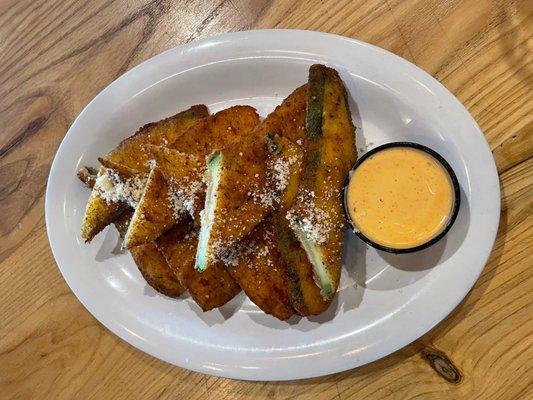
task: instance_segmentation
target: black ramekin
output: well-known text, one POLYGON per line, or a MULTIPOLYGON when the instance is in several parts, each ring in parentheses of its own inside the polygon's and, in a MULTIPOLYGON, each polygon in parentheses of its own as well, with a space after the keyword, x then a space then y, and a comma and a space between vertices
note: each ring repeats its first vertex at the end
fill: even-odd
POLYGON ((431 246, 443 238, 450 229, 457 218, 460 206, 460 187, 455 173, 447 161, 439 154, 433 150, 420 144, 411 142, 392 142, 377 147, 369 151, 359 158, 350 171, 347 177, 343 189, 344 193, 343 197, 343 201, 345 217, 353 231, 357 235, 366 243, 375 248, 386 252, 398 254, 409 253, 425 249, 431 246), (380 151, 395 147, 405 147, 414 148, 426 152, 440 162, 449 175, 453 186, 454 198, 454 202, 452 212, 444 229, 437 235, 424 244, 415 247, 399 249, 384 246, 374 242, 357 229, 350 216, 346 200, 347 194, 347 189, 353 173, 366 159, 380 151))

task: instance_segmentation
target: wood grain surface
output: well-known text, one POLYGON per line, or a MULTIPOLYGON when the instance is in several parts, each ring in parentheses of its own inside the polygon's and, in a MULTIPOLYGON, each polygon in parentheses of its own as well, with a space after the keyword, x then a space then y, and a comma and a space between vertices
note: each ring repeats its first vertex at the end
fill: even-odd
POLYGON ((533 399, 533 218, 533 98, 532 1, 446 0, 369 0, 293 1, 231 0, 219 1, 126 1, 0 0, 0 288, 0 399, 266 399, 533 399), (83 107, 106 85, 132 67, 168 48, 216 33, 256 28, 297 28, 336 33, 375 44, 408 59, 438 79, 463 102, 481 126, 495 156, 502 185, 502 211, 498 237, 490 259, 474 289, 449 317, 416 342, 377 362, 343 373, 305 381, 254 383, 212 377, 174 367, 142 353, 111 334, 83 308, 63 280, 51 254, 45 230, 44 193, 50 164, 64 134, 83 107))

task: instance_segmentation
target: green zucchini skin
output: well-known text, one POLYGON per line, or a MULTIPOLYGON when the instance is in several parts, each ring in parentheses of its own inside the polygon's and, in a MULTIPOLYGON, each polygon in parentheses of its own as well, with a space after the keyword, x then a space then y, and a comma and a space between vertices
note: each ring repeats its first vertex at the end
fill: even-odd
POLYGON ((308 89, 306 123, 306 131, 309 138, 317 138, 322 136, 322 119, 323 109, 324 85, 326 74, 326 68, 324 65, 316 64, 311 66, 309 72, 308 89))

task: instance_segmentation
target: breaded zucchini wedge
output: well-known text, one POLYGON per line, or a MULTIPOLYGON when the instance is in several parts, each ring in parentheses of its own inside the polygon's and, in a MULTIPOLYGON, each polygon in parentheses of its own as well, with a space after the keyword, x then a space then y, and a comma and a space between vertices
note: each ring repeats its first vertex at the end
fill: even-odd
POLYGON ((244 138, 259 122, 259 117, 255 109, 250 106, 243 106, 240 105, 227 108, 199 121, 187 129, 185 133, 174 140, 169 142, 165 147, 171 148, 186 154, 190 154, 200 158, 202 158, 215 150, 220 149, 231 143, 236 142, 244 138))
MULTIPOLYGON (((159 250, 153 241, 130 249, 130 252, 139 270, 147 283, 157 291, 167 296, 175 298, 181 295, 185 290, 159 250)), ((124 237, 130 222, 133 211, 131 207, 113 222, 122 238, 124 237)))
MULTIPOLYGON (((280 201, 274 213, 264 219, 262 223, 253 230, 251 234, 221 256, 228 270, 249 298, 264 312, 282 320, 286 320, 294 313, 291 306, 288 282, 286 278, 284 264, 278 249, 274 221, 275 215, 280 215, 292 205, 297 193, 303 158, 302 147, 286 144, 282 157, 275 166, 279 170, 275 173, 284 178, 285 190, 281 193, 280 201)), ((276 184, 276 180, 271 180, 272 184, 276 184)))
MULTIPOLYGON (((282 138, 304 149, 305 131, 305 113, 307 94, 307 85, 298 88, 290 95, 260 124, 256 127, 251 135, 252 139, 248 142, 244 140, 230 149, 224 149, 224 153, 216 152, 209 158, 207 169, 208 188, 202 213, 203 219, 197 256, 196 267, 200 270, 205 270, 218 251, 222 251, 246 236, 262 219, 268 212, 259 200, 269 196, 261 196, 257 189, 255 193, 248 188, 255 185, 259 189, 262 181, 264 188, 266 171, 264 164, 260 165, 265 159, 265 148, 262 141, 267 139, 282 138), (212 231, 212 224, 215 217, 216 194, 220 181, 220 175, 222 164, 230 165, 230 162, 221 162, 227 154, 227 160, 236 161, 228 172, 225 180, 228 184, 227 191, 228 196, 237 200, 238 207, 231 211, 232 215, 220 215, 218 219, 228 218, 228 227, 223 228, 229 232, 212 231), (241 217, 247 217, 246 223, 242 226, 236 226, 241 217), (217 243, 217 236, 224 239, 224 243, 217 243), (237 181, 233 182, 231 176, 236 177, 237 181), (233 186, 238 191, 233 193, 233 186), (255 194, 256 199, 249 199, 255 194), (255 162, 254 155, 259 157, 255 162), (242 145, 244 151, 238 149, 242 145), (245 198, 239 198, 244 193, 245 198)), ((232 200, 228 198, 220 201, 229 205, 232 200)))
POLYGON ((285 290, 287 291, 292 308, 300 315, 316 315, 322 313, 330 303, 325 302, 320 294, 320 288, 316 285, 312 266, 304 250, 289 226, 289 222, 286 217, 288 211, 293 205, 296 199, 303 169, 302 163, 305 153, 300 151, 300 162, 292 168, 286 189, 279 208, 273 212, 271 221, 274 228, 274 238, 279 257, 280 265, 284 273, 285 290))
POLYGON ((222 306, 240 292, 240 288, 221 262, 215 263, 209 271, 199 272, 193 267, 198 239, 198 230, 191 219, 175 226, 157 239, 156 244, 183 286, 188 290, 190 295, 203 311, 207 311, 222 306))
MULTIPOLYGON (((209 115, 206 105, 196 105, 169 118, 143 126, 137 133, 123 141, 105 157, 100 158, 102 165, 115 171, 115 175, 123 181, 134 172, 149 173, 150 153, 145 150, 144 146, 149 143, 157 145, 172 143, 188 128, 198 120, 209 115)), ((81 231, 81 236, 86 242, 90 242, 94 237, 98 233, 124 211, 125 205, 111 201, 109 197, 104 201, 100 195, 102 188, 96 187, 91 194, 87 204, 81 231)))
POLYGON ((155 166, 150 172, 142 195, 134 212, 125 235, 123 246, 127 249, 131 249, 144 243, 152 242, 164 232, 172 227, 176 221, 180 219, 181 208, 174 209, 169 198, 170 195, 169 186, 159 167, 155 166))
MULTIPOLYGON (((132 256, 139 270, 149 285, 161 293, 171 297, 177 297, 182 294, 185 290, 182 286, 156 245, 152 242, 131 249, 132 256)), ((129 207, 125 207, 125 211, 120 214, 113 222, 121 237, 124 238, 134 210, 129 207)), ((95 169, 88 167, 84 167, 78 171, 77 176, 88 188, 93 188, 97 178, 95 169)))
POLYGON ((330 301, 325 301, 321 293, 321 288, 317 285, 313 266, 310 262, 306 253, 290 227, 284 213, 274 213, 274 221, 276 236, 276 241, 284 269, 290 301, 293 308, 300 315, 318 315, 328 308, 330 301))
POLYGON ((281 320, 286 320, 293 314, 284 269, 280 261, 280 256, 277 248, 272 217, 270 216, 254 229, 250 235, 234 246, 222 257, 224 263, 230 273, 249 298, 263 311, 281 320))
POLYGON ((107 170, 103 167, 100 167, 97 177, 94 181, 90 196, 87 203, 81 227, 81 237, 88 243, 101 231, 123 213, 128 207, 126 203, 122 202, 111 202, 102 197, 102 190, 103 190, 101 177, 105 176, 107 170))
POLYGON ((184 207, 199 225, 200 219, 200 213, 204 204, 206 186, 203 180, 206 168, 205 157, 214 151, 240 141, 250 134, 259 122, 259 117, 255 109, 249 106, 232 106, 203 119, 189 129, 185 134, 169 144, 167 149, 157 149, 152 147, 152 156, 156 163, 160 164, 161 170, 168 179, 173 192, 174 198, 182 203, 184 207))
POLYGON ((196 268, 201 271, 206 270, 211 263, 216 262, 217 256, 248 235, 264 218, 269 213, 280 204, 289 177, 291 165, 296 164, 299 157, 289 157, 288 154, 298 153, 294 149, 295 145, 288 140, 268 134, 264 138, 252 136, 212 154, 208 160, 207 171, 207 191, 204 208, 201 214, 201 226, 196 261, 196 268))
POLYGON ((103 159, 126 166, 140 172, 148 173, 150 169, 149 165, 150 157, 150 153, 146 151, 144 145, 149 144, 165 146, 173 142, 183 134, 188 128, 199 120, 208 116, 209 112, 205 105, 196 105, 175 115, 157 122, 150 123, 142 127, 133 135, 124 140, 103 159))
POLYGON ((326 308, 337 289, 342 261, 344 227, 345 223, 342 207, 342 187, 350 168, 356 160, 355 129, 353 125, 344 87, 336 71, 322 65, 314 65, 310 68, 306 127, 308 140, 303 172, 300 185, 295 203, 287 215, 291 230, 303 249, 310 264, 306 263, 295 249, 289 234, 287 250, 294 253, 288 256, 293 279, 299 279, 301 294, 295 297, 297 311, 303 315, 321 312, 320 307, 315 310, 309 305, 318 303, 321 297, 326 308), (320 289, 319 293, 309 285, 311 275, 320 289), (297 305, 298 301, 302 302, 304 308, 297 305), (312 265, 312 273, 308 268, 312 265))
POLYGON ((306 137, 305 125, 307 93, 307 84, 296 89, 271 113, 255 129, 254 134, 260 137, 268 134, 280 136, 302 146, 304 145, 306 137))

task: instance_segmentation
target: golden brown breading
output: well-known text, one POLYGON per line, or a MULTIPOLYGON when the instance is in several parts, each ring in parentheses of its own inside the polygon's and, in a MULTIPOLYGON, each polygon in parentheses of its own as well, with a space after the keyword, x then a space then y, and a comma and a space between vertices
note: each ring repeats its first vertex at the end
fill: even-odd
POLYGON ((116 219, 113 223, 119 234, 122 239, 123 239, 130 223, 131 218, 133 213, 133 209, 129 207, 128 207, 122 215, 116 219))
POLYGON ((282 320, 288 319, 293 313, 290 301, 284 268, 281 262, 275 239, 272 217, 267 217, 261 224, 256 227, 248 237, 230 249, 223 257, 227 269, 250 299, 264 312, 282 320))
POLYGON ((152 242, 164 232, 172 227, 179 218, 174 212, 169 196, 169 185, 160 170, 157 166, 151 170, 142 196, 134 212, 129 226, 124 239, 124 247, 130 249, 141 244, 152 242))
POLYGON ((203 208, 205 200, 205 184, 203 180, 205 169, 205 157, 198 157, 192 154, 186 154, 173 149, 166 148, 159 146, 147 146, 151 152, 153 159, 167 180, 176 200, 182 203, 184 208, 194 219, 196 224, 199 225, 200 219, 200 213, 203 208))
POLYGON ((312 264, 310 262, 306 253, 290 227, 288 222, 283 213, 275 213, 275 228, 276 240, 282 261, 284 266, 285 276, 291 304, 299 315, 317 315, 323 312, 329 307, 330 301, 325 301, 321 294, 321 290, 316 283, 312 264))
POLYGON ((222 306, 240 292, 240 288, 228 272, 222 263, 215 263, 209 271, 201 272, 197 271, 194 267, 195 256, 198 239, 198 230, 190 218, 187 222, 183 222, 175 226, 160 237, 156 243, 181 283, 189 292, 194 301, 205 311, 222 306))
POLYGON ((143 277, 149 285, 159 292, 167 296, 175 298, 181 295, 185 290, 163 256, 153 241, 130 249, 131 254, 143 277))
POLYGON ((274 111, 268 115, 254 131, 254 134, 260 137, 268 134, 277 135, 300 145, 304 143, 306 138, 305 125, 307 90, 307 83, 293 91, 280 105, 276 107, 274 111))
POLYGON ((206 105, 196 105, 173 116, 160 121, 147 124, 142 127, 133 135, 124 140, 104 158, 111 162, 117 163, 141 172, 148 173, 149 169, 150 153, 145 150, 144 146, 147 144, 159 145, 165 146, 179 138, 188 128, 200 119, 209 115, 206 105))
POLYGON ((98 159, 102 166, 113 171, 114 174, 122 181, 129 179, 139 174, 139 176, 144 176, 144 172, 139 172, 136 170, 125 165, 120 164, 107 158, 103 157, 99 157, 98 159))
POLYGON ((280 195, 284 197, 283 188, 279 188, 279 182, 268 181, 267 176, 273 172, 267 166, 267 161, 271 161, 271 166, 280 158, 275 151, 270 150, 272 145, 285 149, 291 144, 298 147, 303 151, 305 147, 305 113, 307 86, 305 85, 296 90, 286 99, 245 139, 212 154, 207 174, 207 178, 215 197, 205 200, 209 212, 204 210, 200 244, 197 256, 197 268, 201 270, 208 268, 210 260, 216 258, 217 253, 230 247, 249 234, 273 208, 279 205, 280 195))
MULTIPOLYGON (((146 281, 149 285, 159 292, 167 296, 176 298, 186 290, 181 285, 162 254, 156 246, 154 242, 150 242, 130 249, 131 254, 139 270, 146 281)), ((134 210, 130 208, 117 219, 113 222, 122 237, 124 237, 130 222, 134 210)))
POLYGON ((206 205, 202 215, 200 237, 196 265, 199 270, 205 270, 218 255, 245 237, 263 220, 265 216, 280 204, 293 167, 301 161, 296 145, 286 139, 267 135, 266 138, 249 137, 242 141, 231 145, 213 154, 208 161, 208 171, 207 178, 208 184, 206 205))
POLYGON ((193 125, 182 135, 175 140, 169 143, 166 147, 191 155, 202 158, 209 154, 215 150, 220 149, 231 143, 236 142, 244 138, 259 122, 259 117, 255 109, 250 106, 232 106, 206 118, 202 119, 193 125))

